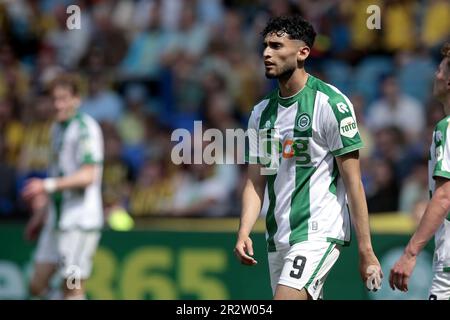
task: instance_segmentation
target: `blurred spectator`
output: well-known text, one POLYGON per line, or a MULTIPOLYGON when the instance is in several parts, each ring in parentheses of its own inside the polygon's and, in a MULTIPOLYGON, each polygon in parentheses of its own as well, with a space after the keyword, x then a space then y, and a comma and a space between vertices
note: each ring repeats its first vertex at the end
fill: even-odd
POLYGON ((421 35, 421 39, 425 46, 432 48, 440 47, 443 42, 445 41, 449 34, 450 26, 450 2, 447 0, 425 0, 424 10, 423 25, 421 35))
POLYGON ((410 145, 406 143, 403 132, 398 127, 387 127, 376 132, 375 137, 375 146, 374 153, 371 155, 376 159, 384 159, 393 165, 395 170, 394 175, 398 181, 402 181, 411 171, 413 166, 419 157, 421 160, 422 154, 416 152, 410 145))
POLYGON ((146 88, 141 84, 132 84, 127 87, 125 94, 126 109, 118 124, 118 130, 121 138, 126 145, 132 146, 144 143, 146 121, 145 120, 147 108, 145 104, 147 99, 147 95, 146 88))
POLYGON ((413 168, 412 172, 405 180, 401 188, 399 202, 399 210, 407 214, 411 214, 416 204, 421 201, 426 201, 429 199, 428 178, 428 174, 427 161, 424 159, 416 164, 413 168))
POLYGON ((78 2, 80 8, 80 29, 69 30, 66 25, 68 17, 66 13, 66 6, 62 3, 57 5, 54 9, 54 15, 57 22, 57 26, 49 32, 46 36, 45 42, 54 47, 57 51, 57 61, 63 66, 67 68, 75 68, 87 50, 92 32, 92 19, 90 15, 90 11, 85 9, 83 0, 78 2))
POLYGON ((105 144, 105 155, 102 185, 102 193, 103 203, 105 210, 105 215, 107 215, 113 210, 125 207, 130 190, 130 185, 129 184, 131 177, 129 168, 122 158, 122 144, 120 138, 113 124, 103 123, 102 128, 105 144))
POLYGON ((367 197, 368 209, 370 213, 389 212, 394 212, 398 210, 398 203, 399 189, 398 182, 394 174, 394 168, 387 160, 376 160, 371 163, 371 169, 372 183, 367 192, 367 197))
POLYGON ((172 206, 174 199, 175 191, 178 184, 176 172, 174 172, 170 169, 171 164, 161 159, 147 159, 140 171, 140 173, 131 191, 128 207, 133 216, 137 217, 157 215, 170 215, 172 212, 172 206))
POLYGON ((425 127, 424 116, 424 109, 418 101, 410 97, 403 94, 400 90, 397 81, 393 75, 387 75, 384 79, 381 85, 382 94, 382 98, 376 101, 369 107, 369 111, 367 119, 369 128, 374 132, 380 129, 391 126, 395 126, 403 130, 409 143, 417 140, 425 127))
POLYGON ((204 53, 208 45, 210 35, 206 24, 203 23, 197 19, 197 14, 194 6, 192 6, 192 1, 186 0, 183 4, 180 16, 180 20, 177 29, 172 32, 166 55, 170 55, 172 57, 168 60, 174 60, 183 57, 183 59, 192 60, 190 59, 196 60, 204 53))
POLYGON ((0 217, 12 216, 13 214, 17 214, 16 201, 17 201, 16 178, 16 171, 14 166, 10 165, 6 162, 4 157, 6 153, 4 140, 2 134, 0 137, 0 175, 2 182, 0 185, 0 217))
POLYGON ((352 48, 359 50, 367 50, 367 49, 379 46, 377 41, 378 37, 378 32, 362 26, 366 26, 368 16, 367 12, 367 8, 372 5, 379 6, 383 11, 382 7, 383 1, 379 0, 351 0, 349 1, 341 1, 340 6, 343 14, 349 17, 349 23, 351 34, 351 40, 352 48))
POLYGON ((120 71, 124 77, 141 77, 156 78, 161 70, 160 60, 162 56, 166 51, 170 41, 169 34, 162 29, 161 24, 161 1, 155 1, 155 4, 149 8, 150 22, 147 28, 135 35, 129 47, 126 55, 124 59, 121 63, 120 71))
POLYGON ((44 94, 42 94, 32 101, 34 103, 29 105, 29 120, 26 127, 26 134, 23 141, 21 149, 20 160, 18 163, 18 167, 21 173, 26 176, 31 175, 45 176, 47 169, 49 166, 51 150, 50 141, 50 134, 52 123, 52 116, 54 111, 51 97, 44 94))
POLYGON ((7 44, 0 45, 0 99, 8 97, 12 99, 14 102, 23 103, 29 91, 29 77, 27 72, 20 60, 17 59, 11 46, 7 44))
POLYGON ((94 73, 89 75, 88 82, 89 89, 88 90, 88 94, 83 101, 79 110, 88 114, 101 123, 103 121, 115 122, 119 121, 123 111, 123 103, 121 97, 108 87, 106 75, 102 73, 94 73))
POLYGON ((114 26, 111 20, 111 15, 112 9, 107 2, 104 2, 93 9, 93 32, 87 51, 84 62, 88 67, 90 71, 101 71, 108 67, 115 67, 123 60, 128 48, 128 44, 123 31, 114 26))
POLYGON ((383 27, 381 30, 383 33, 383 45, 388 51, 403 50, 409 50, 413 49, 416 42, 417 36, 415 20, 415 16, 418 8, 416 0, 385 0, 384 5, 381 11, 382 15, 383 27))
POLYGON ((231 208, 229 200, 232 192, 236 186, 237 180, 237 168, 233 165, 208 165, 204 164, 192 164, 177 184, 176 192, 173 203, 174 207, 170 212, 175 216, 223 216, 227 215, 231 208))
POLYGON ((0 135, 3 140, 3 158, 6 163, 13 166, 17 165, 19 158, 22 142, 25 136, 25 130, 23 125, 17 115, 17 109, 14 108, 11 100, 7 99, 0 99, 0 135))

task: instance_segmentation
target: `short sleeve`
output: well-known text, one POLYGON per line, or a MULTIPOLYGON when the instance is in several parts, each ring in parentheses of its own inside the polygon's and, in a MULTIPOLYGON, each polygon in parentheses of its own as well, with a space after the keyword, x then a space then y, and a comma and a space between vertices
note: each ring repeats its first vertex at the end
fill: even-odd
POLYGON ((339 97, 333 99, 329 99, 324 106, 323 118, 324 120, 324 129, 325 139, 330 150, 334 156, 340 156, 345 154, 363 148, 363 143, 360 136, 356 119, 352 105, 349 100, 339 96, 339 97))
POLYGON ((449 124, 447 120, 444 120, 437 124, 433 137, 435 146, 435 150, 436 164, 433 171, 433 177, 441 177, 445 178, 450 179, 450 142, 448 138, 449 124))
POLYGON ((100 128, 93 125, 89 125, 82 123, 79 128, 79 142, 77 152, 77 157, 81 164, 99 164, 103 162, 103 139, 102 134, 100 128))
POLYGON ((258 139, 259 133, 258 122, 256 118, 256 112, 253 110, 249 118, 246 137, 245 160, 245 162, 251 164, 255 164, 259 163, 258 148, 258 139))

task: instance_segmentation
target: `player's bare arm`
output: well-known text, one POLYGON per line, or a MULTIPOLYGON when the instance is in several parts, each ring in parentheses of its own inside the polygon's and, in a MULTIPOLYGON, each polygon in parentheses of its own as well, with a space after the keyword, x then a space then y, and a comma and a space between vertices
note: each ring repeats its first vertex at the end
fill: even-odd
POLYGON ((351 215, 358 242, 358 247, 360 262, 360 273, 364 283, 371 275, 371 271, 378 271, 381 278, 383 277, 382 271, 378 260, 374 253, 371 241, 368 213, 365 194, 361 179, 359 159, 359 151, 355 151, 336 158, 339 170, 345 185, 348 197, 348 201, 351 215))
POLYGON ((47 218, 48 212, 47 213, 48 200, 48 196, 44 194, 35 197, 30 200, 29 204, 32 213, 31 217, 27 223, 24 234, 26 240, 32 241, 36 239, 39 233, 47 218))
POLYGON ((258 262, 253 257, 253 245, 250 236, 251 231, 259 215, 264 196, 264 192, 266 181, 265 176, 261 175, 261 166, 256 164, 249 164, 248 169, 248 177, 244 188, 242 201, 243 205, 237 239, 234 251, 241 263, 245 265, 254 265, 258 262))
POLYGON ((93 183, 98 173, 98 166, 93 164, 84 165, 77 171, 72 175, 56 178, 49 178, 45 179, 33 178, 28 181, 26 185, 22 194, 23 198, 28 201, 38 196, 48 193, 69 189, 80 188, 84 188, 93 183))
POLYGON ((410 240, 401 257, 391 269, 389 281, 390 285, 393 290, 398 289, 405 292, 408 291, 408 282, 416 263, 416 259, 418 255, 436 232, 444 220, 450 210, 450 180, 448 179, 437 177, 436 180, 436 190, 424 214, 416 231, 410 240))

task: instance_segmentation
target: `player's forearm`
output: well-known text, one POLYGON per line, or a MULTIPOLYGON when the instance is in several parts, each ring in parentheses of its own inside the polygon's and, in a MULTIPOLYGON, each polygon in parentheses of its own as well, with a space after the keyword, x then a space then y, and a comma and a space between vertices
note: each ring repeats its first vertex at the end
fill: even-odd
POLYGON ((238 234, 241 236, 248 236, 257 220, 261 210, 261 206, 263 198, 264 192, 264 188, 259 187, 254 185, 250 180, 248 180, 244 189, 243 196, 243 205, 240 220, 240 224, 238 234))
POLYGON ((54 191, 60 191, 69 189, 84 188, 88 186, 94 182, 96 177, 98 173, 98 167, 93 165, 85 166, 73 174, 72 175, 54 178, 49 179, 53 179, 54 187, 54 191))
POLYGON ((373 251, 371 242, 369 221, 367 205, 365 199, 365 194, 363 186, 361 180, 350 185, 353 186, 347 190, 350 211, 352 218, 353 224, 357 238, 358 242, 358 248, 360 253, 369 251, 373 251))
POLYGON ((421 220, 418 228, 410 240, 405 250, 406 253, 412 256, 417 256, 424 247, 436 232, 441 224, 442 224, 450 209, 450 199, 448 194, 443 189, 437 189, 430 202, 421 220))

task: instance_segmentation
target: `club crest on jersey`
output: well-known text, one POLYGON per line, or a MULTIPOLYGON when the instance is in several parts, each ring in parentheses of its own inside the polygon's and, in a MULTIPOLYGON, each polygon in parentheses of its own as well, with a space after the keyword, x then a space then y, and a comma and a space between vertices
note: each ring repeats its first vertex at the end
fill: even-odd
POLYGON ((267 130, 268 129, 271 128, 271 124, 270 120, 267 120, 264 126, 267 130))
POLYGON ((358 130, 356 122, 353 118, 354 117, 346 117, 340 121, 340 134, 345 137, 349 138, 353 138, 358 132, 358 130))
POLYGON ((298 130, 303 131, 307 130, 311 125, 311 120, 309 115, 305 113, 304 113, 299 116, 297 123, 298 130))

